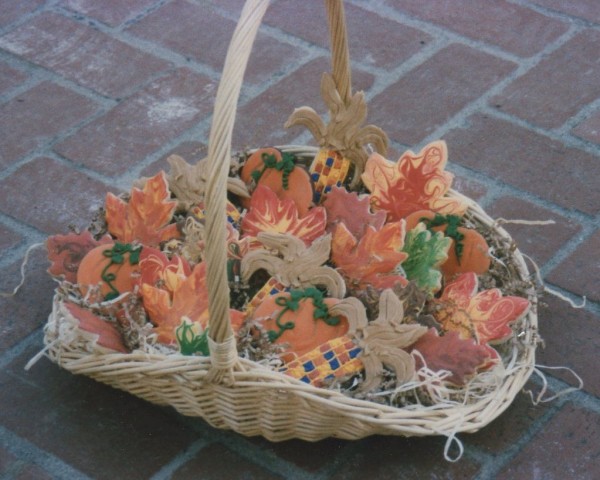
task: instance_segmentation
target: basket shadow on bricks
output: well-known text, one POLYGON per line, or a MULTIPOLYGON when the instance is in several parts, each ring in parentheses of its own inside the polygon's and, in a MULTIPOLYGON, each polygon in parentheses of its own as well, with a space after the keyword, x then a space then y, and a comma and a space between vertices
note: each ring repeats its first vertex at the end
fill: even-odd
POLYGON ((3 426, 40 448, 50 452, 92 478, 105 479, 123 478, 140 479, 148 478, 164 464, 198 438, 193 430, 176 419, 165 410, 142 401, 128 394, 104 386, 82 376, 74 376, 56 368, 45 359, 40 360, 28 373, 23 370, 24 365, 37 352, 37 347, 31 347, 14 360, 0 375, 0 420, 3 426))

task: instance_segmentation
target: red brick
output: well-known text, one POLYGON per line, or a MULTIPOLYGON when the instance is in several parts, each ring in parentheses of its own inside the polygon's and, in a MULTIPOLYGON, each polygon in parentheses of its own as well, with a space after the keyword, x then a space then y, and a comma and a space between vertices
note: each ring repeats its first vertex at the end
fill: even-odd
POLYGON ((9 66, 4 62, 0 62, 0 94, 4 93, 10 89, 18 86, 28 78, 28 75, 25 73, 15 69, 9 66))
MULTIPOLYGON (((297 108, 304 105, 310 106, 320 113, 326 112, 326 108, 320 96, 320 84, 322 73, 331 71, 328 59, 319 58, 303 66, 239 109, 234 129, 233 142, 234 150, 242 150, 248 147, 255 147, 268 145, 287 144, 294 138, 307 130, 298 126, 286 131, 283 126, 290 114, 297 108)), ((353 86, 355 90, 365 90, 369 88, 373 81, 372 75, 356 70, 353 74, 353 86)), ((373 114, 368 114, 367 123, 372 123, 373 114)))
POLYGON ((6 473, 11 467, 17 459, 14 455, 4 448, 0 446, 0 474, 6 473))
POLYGON ((135 86, 141 84, 150 76, 169 68, 170 64, 147 53, 142 52, 91 27, 53 13, 44 13, 0 38, 0 47, 57 73, 86 87, 91 88, 102 94, 113 97, 121 97, 131 92, 135 86))
POLYGON ((533 0, 533 3, 547 8, 556 11, 584 19, 596 23, 600 23, 600 10, 598 6, 597 0, 570 0, 566 2, 563 0, 533 0))
MULTIPOLYGON (((384 68, 389 68, 397 65, 416 53, 427 43, 431 41, 431 36, 419 30, 397 23, 390 19, 365 10, 346 2, 345 9, 350 55, 351 60, 384 68)), ((277 2, 270 6, 264 19, 265 23, 290 33, 310 43, 329 49, 329 36, 326 13, 323 2, 300 2, 292 0, 286 0, 277 2)))
POLYGON ((572 131, 575 135, 579 137, 594 143, 600 144, 600 109, 595 111, 592 115, 575 127, 572 131))
POLYGON ((104 0, 101 3, 95 0, 63 0, 64 7, 99 21, 113 27, 133 19, 138 15, 142 13, 148 8, 156 4, 156 0, 104 0))
POLYGON ((104 184, 49 158, 37 158, 22 166, 12 174, 0 182, 0 211, 49 234, 66 233, 69 225, 73 224, 81 228, 87 226, 95 211, 103 205, 107 188, 104 184))
POLYGON ((594 214, 600 211, 600 191, 596 180, 600 177, 600 163, 595 156, 574 148, 566 147, 561 143, 508 122, 483 115, 477 114, 469 118, 466 127, 453 130, 444 136, 451 149, 454 162, 487 174, 491 177, 510 184, 569 209, 574 208, 587 213, 594 214))
POLYGON ((578 295, 585 296, 592 301, 600 302, 600 260, 599 256, 600 248, 600 231, 598 231, 589 237, 568 257, 557 266, 548 276, 549 281, 578 295))
POLYGON ((96 104, 92 101, 63 87, 50 82, 43 82, 0 106, 0 167, 6 167, 35 149, 42 147, 59 134, 73 127, 95 112, 97 108, 96 104))
POLYGON ((494 218, 504 218, 508 220, 524 220, 539 221, 552 220, 557 222, 553 225, 529 225, 507 224, 503 226, 510 234, 521 251, 530 256, 541 266, 550 259, 564 246, 570 241, 574 241, 574 236, 581 231, 581 225, 571 219, 559 215, 552 211, 537 206, 519 198, 511 197, 502 197, 490 206, 486 211, 494 218))
POLYGON ((429 0, 425 2, 418 0, 388 0, 388 4, 392 7, 426 21, 435 23, 467 37, 493 44, 520 56, 529 57, 540 51, 549 43, 555 40, 568 29, 568 24, 546 16, 535 11, 503 0, 496 0, 492 2, 482 2, 478 0, 457 0, 450 2, 443 0, 429 0))
POLYGON ((3 28, 14 22, 19 20, 23 16, 28 14, 34 11, 42 5, 44 4, 44 0, 21 0, 17 1, 11 0, 0 0, 0 12, 3 12, 0 16, 0 28, 3 28))
MULTIPOLYGON (((500 454, 511 447, 522 438, 541 416, 547 412, 548 408, 543 405, 534 406, 529 396, 523 393, 519 393, 509 408, 491 423, 476 433, 468 435, 465 435, 461 438, 467 446, 473 446, 483 450, 487 453, 496 454, 500 454)), ((525 389, 530 389, 535 391, 537 387, 530 384, 525 385, 525 389)))
POLYGON ((597 440, 600 436, 600 416, 596 413, 567 405, 545 427, 505 468, 496 478, 500 480, 507 479, 565 479, 592 480, 600 478, 600 444, 597 440))
POLYGON ((184 142, 169 152, 161 158, 143 169, 140 176, 150 177, 157 174, 161 170, 168 172, 170 171, 170 167, 166 159, 171 155, 175 154, 180 156, 186 160, 190 164, 194 164, 207 157, 207 147, 205 144, 198 142, 184 142))
MULTIPOLYGON (((545 348, 538 349, 536 363, 543 365, 555 367, 567 367, 572 369, 584 380, 584 389, 593 395, 600 396, 600 371, 597 367, 597 353, 600 347, 600 317, 583 309, 575 309, 565 302, 549 295, 542 298, 544 304, 539 308, 539 318, 540 334, 545 343, 545 348)), ((576 378, 566 370, 544 370, 545 374, 558 378, 574 386, 578 385, 576 378)))
POLYGON ((283 478, 279 476, 271 473, 234 453, 220 444, 213 444, 204 448, 189 461, 177 470, 176 470, 171 478, 174 480, 198 479, 201 471, 201 478, 208 480, 220 480, 226 477, 231 479, 238 478, 244 478, 259 480, 267 480, 283 478))
POLYGON ((5 250, 10 248, 18 244, 22 239, 21 235, 15 232, 11 229, 3 225, 0 225, 0 250, 5 250))
MULTIPOLYGON (((39 248, 31 253, 26 270, 25 282, 16 295, 9 297, 0 297, 0 310, 2 314, 2 320, 0 324, 0 352, 4 351, 15 345, 32 332, 40 328, 45 322, 52 306, 52 294, 55 284, 46 272, 49 264, 46 258, 46 248, 39 248)), ((11 293, 21 280, 20 270, 23 258, 19 259, 1 270, 0 279, 0 292, 11 293)))
POLYGON ((496 107, 527 121, 545 128, 556 128, 562 125, 585 106, 600 96, 600 57, 597 52, 600 41, 600 32, 588 29, 582 32, 555 51, 542 59, 540 63, 508 85, 501 93, 490 100, 496 107))
POLYGON ((401 478, 441 478, 448 479, 473 478, 479 470, 479 466, 468 459, 463 457, 460 462, 450 463, 445 460, 443 454, 445 439, 438 437, 421 438, 415 437, 409 438, 376 436, 360 440, 359 444, 355 445, 356 453, 349 458, 331 480, 359 480, 368 479, 389 480, 401 478))
POLYGON ((369 104, 373 122, 384 129, 392 139, 406 145, 413 145, 418 143, 460 110, 476 99, 513 70, 515 64, 475 50, 464 45, 452 44, 409 72, 396 82, 374 98, 369 104))
MULTIPOLYGON (((207 64, 217 71, 221 72, 229 43, 236 24, 233 20, 226 19, 214 11, 211 7, 195 5, 183 0, 176 0, 165 5, 129 28, 128 32, 172 50, 188 58, 207 64)), ((270 79, 275 75, 280 75, 286 65, 300 59, 302 55, 300 50, 263 34, 259 34, 254 45, 245 76, 246 82, 256 84, 270 79)))
POLYGON ((124 392, 116 390, 87 378, 73 375, 42 359, 28 372, 23 371, 24 365, 41 346, 29 349, 0 374, 0 421, 4 427, 38 447, 56 456, 74 468, 94 479, 146 479, 188 446, 196 439, 196 434, 179 418, 166 410, 150 404, 124 392))
POLYGON ((158 79, 144 89, 125 100, 104 115, 79 130, 76 134, 57 145, 55 149, 58 153, 75 162, 83 164, 92 169, 108 175, 118 175, 128 170, 161 147, 166 142, 181 134, 198 122, 212 111, 213 97, 216 86, 211 80, 188 69, 182 68, 158 79))

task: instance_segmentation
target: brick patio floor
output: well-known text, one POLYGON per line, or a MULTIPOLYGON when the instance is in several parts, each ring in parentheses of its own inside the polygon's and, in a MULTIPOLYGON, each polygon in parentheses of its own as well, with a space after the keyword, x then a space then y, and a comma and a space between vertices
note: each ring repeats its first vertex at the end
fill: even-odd
MULTIPOLYGON (((313 444, 294 440, 278 444, 221 431, 89 380, 71 375, 44 359, 26 373, 22 366, 41 348, 42 326, 50 310, 53 283, 46 274, 44 251, 33 252, 23 289, 14 298, 0 298, 0 479, 80 479, 291 478, 306 479, 399 478, 600 479, 600 166, 600 5, 597 0, 348 0, 346 5, 355 88, 366 91, 370 108, 369 121, 386 129, 396 153, 442 137, 447 141, 457 188, 477 199, 495 217, 556 221, 556 225, 508 226, 522 250, 537 261, 550 287, 578 302, 583 295, 589 302, 578 311, 552 296, 545 296, 539 324, 547 348, 539 354, 539 364, 571 367, 585 380, 584 389, 535 408, 524 394, 497 421, 476 434, 460 436, 466 451, 458 463, 447 463, 443 457, 444 438, 413 439, 374 437, 354 442, 331 439, 313 444)), ((226 48, 242 1, 166 0, 0 0, 0 290, 9 291, 18 283, 19 269, 28 246, 72 225, 84 226, 108 190, 127 189, 133 179, 159 170, 170 152, 179 152, 192 162, 204 155, 213 101, 226 48)), ((233 148, 308 141, 300 130, 283 131, 282 124, 295 106, 321 106, 318 89, 321 72, 328 69, 327 35, 321 0, 277 0, 267 13, 245 80, 233 148)), ((548 370, 548 383, 553 393, 578 384, 566 371, 548 370)), ((533 378, 531 388, 540 389, 541 381, 533 378)))

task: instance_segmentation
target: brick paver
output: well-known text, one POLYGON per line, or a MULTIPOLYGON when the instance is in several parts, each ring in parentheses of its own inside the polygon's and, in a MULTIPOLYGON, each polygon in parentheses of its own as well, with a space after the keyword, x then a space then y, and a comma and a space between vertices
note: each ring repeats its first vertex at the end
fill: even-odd
POLYGON ((0 10, 2 14, 0 17, 0 28, 3 28, 20 19, 20 17, 33 12, 38 8, 44 5, 44 0, 23 0, 16 2, 12 0, 0 0, 0 10))
POLYGON ((138 85, 145 82, 154 75, 169 68, 169 63, 121 42, 91 27, 53 13, 46 13, 35 18, 0 38, 0 47, 102 94, 113 97, 121 97, 129 93, 138 85))
POLYGON ((139 91, 56 146, 55 151, 73 161, 110 176, 123 173, 159 148, 170 139, 179 135, 209 114, 216 89, 216 85, 207 77, 183 68, 158 79, 143 90, 139 91))
MULTIPOLYGON (((540 323, 540 334, 546 346, 538 352, 537 362, 541 365, 552 367, 566 367, 574 370, 582 379, 584 383, 584 389, 597 397, 600 396, 600 371, 596 368, 589 368, 595 361, 600 343, 600 316, 584 310, 571 308, 569 304, 546 293, 539 311, 540 323)), ((578 380, 567 370, 544 370, 545 373, 558 378, 574 386, 578 386, 578 380)))
POLYGON ((10 228, 0 224, 0 249, 7 249, 12 247, 16 245, 23 238, 19 234, 10 229, 10 228))
POLYGON ((371 111, 371 121, 384 129, 393 140, 408 145, 417 144, 436 129, 448 121, 450 117, 478 98, 491 87, 507 76, 515 68, 514 64, 463 45, 453 44, 443 49, 428 60, 409 72, 399 80, 374 98, 369 104, 371 111), (477 75, 473 75, 473 70, 477 70, 477 75), (389 102, 392 97, 395 102, 389 102))
POLYGON ((100 3, 95 0, 63 0, 62 5, 67 8, 111 26, 117 26, 128 21, 132 20, 149 8, 157 4, 156 0, 128 0, 124 2, 121 0, 104 0, 100 3))
POLYGON ((542 6, 554 11, 565 13, 572 16, 587 20, 591 22, 600 23, 600 11, 597 2, 594 0, 570 0, 568 3, 561 0, 533 0, 536 5, 542 6))
POLYGON ((213 444, 204 448, 187 463, 177 470, 176 470, 171 478, 175 480, 197 479, 199 472, 202 472, 202 478, 209 480, 219 480, 223 478, 224 470, 232 478, 250 478, 258 480, 271 480, 282 479, 283 477, 270 473, 249 461, 244 459, 227 448, 220 444, 213 444))
POLYGON ((477 114, 468 118, 465 126, 451 131, 446 136, 446 141, 454 147, 453 159, 457 163, 485 173, 492 178, 500 180, 566 208, 574 208, 591 215, 600 213, 600 189, 598 189, 598 179, 600 175, 600 164, 596 156, 575 148, 570 148, 555 140, 509 122, 481 114, 477 114))
POLYGON ((529 57, 540 51, 549 43, 555 40, 569 28, 567 22, 548 17, 533 10, 504 0, 497 0, 493 2, 483 2, 476 0, 457 0, 450 2, 443 0, 431 0, 424 2, 417 0, 386 0, 390 7, 444 27, 473 39, 484 41, 521 56, 529 57))
MULTIPOLYGON (((348 3, 346 10, 349 47, 351 56, 354 61, 385 68, 393 68, 416 53, 432 40, 431 36, 424 32, 395 22, 381 15, 365 10, 348 3)), ((308 42, 316 44, 324 48, 328 48, 329 42, 329 34, 326 22, 317 20, 324 17, 326 13, 323 4, 318 2, 299 2, 292 0, 283 0, 275 3, 267 12, 264 22, 269 25, 299 37, 308 42)))
POLYGON ((600 289, 597 288, 600 283, 600 258, 598 258, 598 252, 600 252, 600 231, 597 231, 584 242, 567 258, 556 267, 548 276, 548 280, 561 286, 562 287, 579 295, 586 296, 592 301, 600 302, 600 289))
POLYGON ((58 135, 77 125, 97 111, 98 107, 93 101, 57 84, 45 81, 41 83, 12 99, 0 106, 0 166, 6 167, 36 149, 46 146, 58 135), (60 115, 55 114, 60 111, 60 115))
MULTIPOLYGON (((209 65, 217 71, 221 71, 230 38, 236 23, 203 6, 196 5, 184 0, 176 0, 165 5, 130 27, 128 32, 172 50, 184 56, 209 65), (203 48, 199 46, 211 44, 211 48, 203 48)), ((303 52, 272 37, 259 34, 246 74, 246 80, 251 83, 261 83, 285 69, 287 64, 298 60, 303 56, 303 52)))
POLYGON ((597 80, 600 75, 600 58, 597 54, 600 41, 600 31, 588 30, 582 32, 553 52, 541 60, 539 64, 507 86, 501 93, 491 99, 491 103, 508 112, 536 125, 546 128, 558 128, 581 109, 600 95, 600 84, 597 80))
MULTIPOLYGON (((26 272, 26 281, 17 295, 0 297, 0 312, 2 312, 0 326, 0 352, 16 345, 45 322, 52 306, 52 298, 48 294, 54 287, 54 283, 45 272, 49 265, 46 259, 45 251, 38 249, 31 254, 29 266, 26 272)), ((13 263, 0 269, 0 292, 12 293, 21 280, 20 269, 23 258, 16 258, 13 263)))
POLYGON ((194 432, 166 411, 122 392, 108 388, 88 378, 73 375, 58 369, 44 358, 29 372, 23 372, 24 363, 37 351, 29 349, 0 374, 0 420, 4 426, 37 446, 50 452, 93 478, 104 479, 119 478, 146 479, 162 465, 195 440, 194 432))
POLYGON ((592 480, 600 477, 600 444, 594 440, 600 436, 600 422, 597 414, 586 410, 568 406, 556 416, 530 444, 498 476, 498 480, 522 478, 567 478, 581 480, 592 480), (565 458, 570 460, 565 463, 565 458))
POLYGON ((529 202, 514 197, 506 196, 499 199, 486 209, 493 218, 503 218, 507 220, 546 221, 554 221, 556 224, 542 225, 528 225, 509 223, 503 226, 510 234, 521 251, 525 252, 541 265, 548 261, 581 231, 581 225, 569 218, 558 214, 554 211, 539 207, 529 202))
POLYGON ((360 441, 360 448, 356 448, 354 454, 349 457, 341 468, 331 479, 338 480, 357 480, 367 478, 375 478, 385 480, 390 480, 400 478, 446 478, 450 479, 471 478, 480 470, 476 462, 465 459, 458 463, 449 463, 436 453, 442 450, 444 442, 441 438, 424 439, 420 438, 391 438, 377 436, 360 441))
POLYGON ((0 94, 3 94, 7 91, 14 87, 18 86, 27 79, 27 74, 21 71, 10 67, 6 62, 0 62, 0 94))
MULTIPOLYGON (((466 453, 457 464, 444 461, 445 437, 421 438, 372 437, 356 441, 329 439, 314 443, 297 440, 276 443, 213 429, 200 419, 190 419, 85 378, 74 376, 43 358, 27 373, 22 366, 41 349, 42 329, 51 307, 54 282, 46 273, 48 265, 43 248, 31 252, 24 285, 15 296, 0 296, 0 479, 90 478, 99 479, 273 478, 334 479, 395 478, 494 479, 517 478, 599 479, 600 369, 596 368, 600 334, 600 181, 600 59, 600 11, 595 0, 455 0, 346 0, 354 89, 366 92, 369 110, 367 122, 382 126, 392 140, 389 157, 395 161, 405 148, 416 150, 439 134, 447 141, 455 188, 482 203, 491 216, 522 220, 555 220, 555 225, 505 225, 520 249, 538 262, 550 287, 566 295, 587 295, 587 304, 579 310, 550 294, 542 296, 539 308, 539 333, 546 347, 535 352, 537 365, 572 368, 584 381, 583 390, 535 407, 523 393, 497 420, 475 434, 458 434, 466 453)), ((206 156, 212 109, 225 52, 244 0, 0 0, 0 292, 10 292, 18 283, 26 247, 50 234, 67 232, 70 224, 82 229, 104 201, 106 190, 120 192, 137 174, 148 176, 167 166, 165 157, 175 152, 193 163, 206 156)), ((233 149, 303 141, 310 137, 303 128, 284 129, 282 125, 295 108, 306 104, 326 114, 319 90, 321 75, 330 69, 322 1, 276 0, 268 11, 248 67, 233 135, 233 149)), ((551 394, 579 384, 568 370, 541 368, 549 380, 551 394)), ((527 387, 539 392, 541 382, 535 375, 527 387)))
POLYGON ((24 165, 0 183, 0 210, 7 215, 12 216, 48 234, 66 232, 70 224, 83 228, 92 216, 103 204, 107 186, 76 170, 66 168, 55 160, 48 158, 38 158, 24 165), (69 196, 64 195, 68 190, 69 196))

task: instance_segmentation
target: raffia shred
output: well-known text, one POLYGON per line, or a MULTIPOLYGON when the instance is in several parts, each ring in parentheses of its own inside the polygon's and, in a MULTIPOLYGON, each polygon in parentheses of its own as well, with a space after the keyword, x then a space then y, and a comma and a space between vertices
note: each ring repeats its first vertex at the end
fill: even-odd
POLYGON ((285 128, 297 125, 305 126, 311 133, 319 145, 323 148, 337 150, 354 165, 354 174, 350 187, 354 188, 358 186, 368 158, 368 154, 364 147, 369 144, 382 155, 386 154, 388 146, 388 138, 383 130, 373 125, 362 126, 367 116, 367 106, 363 92, 358 92, 351 96, 347 103, 343 100, 338 91, 333 77, 329 73, 324 73, 321 82, 321 95, 329 111, 330 121, 326 124, 313 108, 305 106, 296 109, 287 120, 285 128))
POLYGON ((322 265, 329 260, 331 245, 331 235, 327 234, 317 239, 308 248, 301 239, 289 234, 262 232, 257 235, 258 241, 262 243, 265 248, 251 251, 244 256, 241 263, 241 279, 247 284, 252 274, 261 269, 265 270, 282 284, 287 287, 298 288, 306 288, 312 286, 324 286, 331 297, 342 298, 346 295, 346 286, 343 278, 337 271, 330 267, 322 265))

